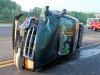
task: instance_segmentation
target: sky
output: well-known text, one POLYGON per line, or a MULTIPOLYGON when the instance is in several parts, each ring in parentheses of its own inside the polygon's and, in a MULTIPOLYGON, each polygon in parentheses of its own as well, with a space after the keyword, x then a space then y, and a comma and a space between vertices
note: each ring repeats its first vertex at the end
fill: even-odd
POLYGON ((66 9, 68 10, 66 11, 71 11, 86 12, 91 12, 100 13, 100 0, 11 0, 19 4, 22 8, 22 10, 26 11, 30 11, 29 10, 34 8, 35 7, 41 7, 42 8, 46 6, 50 6, 50 9, 53 10, 55 9, 60 11, 65 8, 66 9))

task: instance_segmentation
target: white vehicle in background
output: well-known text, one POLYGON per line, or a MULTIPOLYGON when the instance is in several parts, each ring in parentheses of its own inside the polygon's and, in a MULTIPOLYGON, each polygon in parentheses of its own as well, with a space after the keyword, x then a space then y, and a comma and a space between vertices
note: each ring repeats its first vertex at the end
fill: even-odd
POLYGON ((90 28, 90 26, 91 22, 96 18, 89 18, 85 21, 87 22, 86 26, 87 26, 89 30, 90 28))
POLYGON ((100 18, 89 18, 88 17, 87 22, 88 29, 91 29, 95 31, 100 30, 100 18))

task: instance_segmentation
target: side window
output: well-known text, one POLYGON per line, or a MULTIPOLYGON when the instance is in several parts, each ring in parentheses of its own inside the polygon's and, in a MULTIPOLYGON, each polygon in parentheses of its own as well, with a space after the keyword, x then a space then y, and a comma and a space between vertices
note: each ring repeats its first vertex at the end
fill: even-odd
POLYGON ((88 24, 89 22, 93 22, 92 21, 91 19, 87 19, 88 24))
POLYGON ((100 18, 99 21, 100 23, 100 18))
POLYGON ((67 35, 73 35, 74 27, 75 23, 74 20, 67 18, 61 18, 60 23, 60 28, 62 29, 59 31, 67 35))
POLYGON ((66 18, 61 18, 60 22, 61 24, 73 26, 74 25, 74 21, 70 19, 66 18))
POLYGON ((98 22, 98 19, 94 19, 94 22, 98 22))

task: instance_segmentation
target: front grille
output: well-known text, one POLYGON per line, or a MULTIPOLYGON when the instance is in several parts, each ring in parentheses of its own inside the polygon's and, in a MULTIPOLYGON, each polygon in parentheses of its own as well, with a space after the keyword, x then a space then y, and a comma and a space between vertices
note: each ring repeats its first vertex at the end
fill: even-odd
POLYGON ((23 53, 24 57, 25 57, 31 60, 33 60, 34 56, 33 45, 34 47, 35 34, 34 27, 33 27, 28 30, 25 42, 24 51, 24 55, 23 53))

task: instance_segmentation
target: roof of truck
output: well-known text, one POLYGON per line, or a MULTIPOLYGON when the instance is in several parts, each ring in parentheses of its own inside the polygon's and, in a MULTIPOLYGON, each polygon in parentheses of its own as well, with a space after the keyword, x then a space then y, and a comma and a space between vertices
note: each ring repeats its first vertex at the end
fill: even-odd
POLYGON ((78 19, 72 16, 68 15, 64 14, 66 15, 63 15, 63 16, 74 20, 79 21, 78 19))

